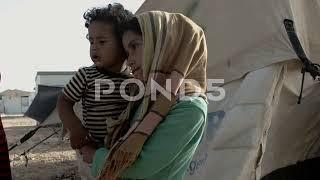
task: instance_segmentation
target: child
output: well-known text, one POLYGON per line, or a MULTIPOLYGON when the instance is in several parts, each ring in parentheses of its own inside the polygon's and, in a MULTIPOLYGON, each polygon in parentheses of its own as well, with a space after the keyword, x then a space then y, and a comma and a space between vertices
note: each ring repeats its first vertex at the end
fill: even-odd
POLYGON ((124 9, 122 5, 118 4, 110 4, 106 7, 98 8, 94 8, 84 13, 85 27, 89 29, 87 37, 90 43, 90 56, 94 64, 89 67, 80 68, 64 89, 62 94, 58 100, 59 115, 65 128, 69 131, 71 146, 74 149, 79 149, 85 145, 92 141, 96 144, 103 144, 107 133, 106 119, 109 117, 114 118, 118 117, 122 111, 126 109, 128 101, 121 97, 119 89, 121 83, 129 77, 129 71, 124 64, 126 58, 126 54, 122 46, 122 39, 117 29, 117 25, 122 21, 133 16, 132 13, 124 9), (77 117, 73 109, 74 104, 80 100, 82 101, 83 125, 77 117), (113 93, 107 92, 110 86, 105 82, 99 80, 111 80, 115 86, 113 93))

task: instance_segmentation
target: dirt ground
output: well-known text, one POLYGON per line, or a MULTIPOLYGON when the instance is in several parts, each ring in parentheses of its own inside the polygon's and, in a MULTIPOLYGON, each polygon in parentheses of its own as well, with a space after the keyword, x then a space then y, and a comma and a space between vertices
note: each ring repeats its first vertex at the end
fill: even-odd
MULTIPOLYGON (((25 151, 34 145, 59 129, 60 128, 40 128, 37 132, 31 139, 21 145, 10 151, 11 167, 13 179, 18 180, 44 180, 79 179, 77 174, 76 157, 75 151, 71 150, 68 140, 61 140, 60 135, 56 134, 33 149, 25 156, 19 156, 25 151)), ((8 142, 8 146, 10 147, 14 144, 29 131, 35 128, 37 122, 29 118, 21 117, 16 117, 14 118, 2 118, 3 126, 4 126, 8 142)))

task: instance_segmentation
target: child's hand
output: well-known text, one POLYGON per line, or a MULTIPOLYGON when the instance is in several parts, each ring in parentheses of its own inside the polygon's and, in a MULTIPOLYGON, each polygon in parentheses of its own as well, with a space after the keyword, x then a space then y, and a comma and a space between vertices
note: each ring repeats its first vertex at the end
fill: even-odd
POLYGON ((83 158, 83 161, 89 164, 91 164, 93 160, 94 155, 97 149, 96 148, 96 147, 90 145, 86 145, 82 147, 79 150, 83 158))
POLYGON ((75 127, 70 130, 70 143, 72 148, 75 149, 79 149, 88 143, 87 134, 88 136, 88 132, 82 125, 78 125, 80 126, 75 127))

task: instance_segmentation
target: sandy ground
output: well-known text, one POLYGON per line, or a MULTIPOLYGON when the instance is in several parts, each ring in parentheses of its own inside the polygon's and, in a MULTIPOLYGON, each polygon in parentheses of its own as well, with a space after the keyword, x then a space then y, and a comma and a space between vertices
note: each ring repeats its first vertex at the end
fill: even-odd
MULTIPOLYGON (((13 179, 18 180, 43 180, 78 179, 76 161, 76 154, 70 147, 68 140, 61 140, 60 135, 56 134, 33 149, 26 156, 20 156, 23 152, 51 134, 59 128, 40 128, 37 132, 31 139, 21 145, 10 151, 11 166, 13 179), (25 160, 27 156, 28 161, 25 160)), ((10 147, 14 144, 29 131, 35 128, 37 122, 28 118, 21 117, 15 118, 2 118, 3 126, 4 126, 8 142, 8 146, 10 147)))

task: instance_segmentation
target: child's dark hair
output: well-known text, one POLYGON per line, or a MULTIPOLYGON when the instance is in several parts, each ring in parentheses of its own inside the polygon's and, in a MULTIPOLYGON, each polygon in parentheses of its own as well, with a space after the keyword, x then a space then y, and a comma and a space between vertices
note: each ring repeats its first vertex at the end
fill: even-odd
POLYGON ((113 3, 115 4, 108 4, 108 6, 104 7, 93 8, 88 10, 83 14, 83 18, 86 20, 85 25, 86 28, 88 28, 92 22, 96 21, 100 21, 110 23, 112 24, 114 28, 114 32, 116 37, 119 42, 122 42, 122 36, 119 29, 119 25, 123 23, 128 21, 134 17, 133 13, 132 13, 128 10, 124 9, 122 5, 118 3, 113 3))
POLYGON ((140 35, 142 35, 142 33, 140 25, 137 18, 135 17, 133 17, 127 20, 128 21, 124 21, 119 25, 119 29, 122 36, 124 33, 124 32, 128 31, 132 31, 140 35))

